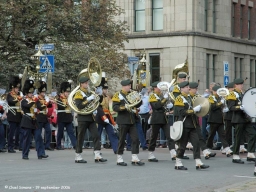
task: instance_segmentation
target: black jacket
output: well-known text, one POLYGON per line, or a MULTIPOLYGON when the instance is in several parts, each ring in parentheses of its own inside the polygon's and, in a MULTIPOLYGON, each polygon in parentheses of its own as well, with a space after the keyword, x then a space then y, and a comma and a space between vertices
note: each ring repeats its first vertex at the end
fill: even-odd
POLYGON ((71 123, 73 120, 73 114, 72 116, 71 110, 67 103, 67 98, 65 98, 61 96, 58 99, 57 107, 58 111, 61 110, 66 110, 66 112, 62 111, 64 112, 58 112, 57 115, 57 122, 60 123, 58 122, 71 123), (64 105, 59 105, 62 103, 64 105), (69 110, 70 112, 68 112, 69 110))
MULTIPOLYGON (((133 112, 128 111, 125 107, 126 101, 128 102, 127 98, 126 97, 130 92, 127 93, 123 91, 120 91, 115 93, 112 99, 113 101, 113 110, 119 113, 116 119, 117 124, 135 124, 136 122, 135 116, 133 112), (120 100, 119 95, 120 94, 125 98, 122 100, 120 100)), ((142 101, 141 101, 134 107, 137 108, 142 104, 142 101)))
POLYGON ((103 121, 106 119, 108 119, 103 110, 102 106, 101 105, 97 108, 97 112, 95 120, 96 120, 96 123, 101 124, 108 124, 103 121))
POLYGON ((168 121, 167 120, 166 111, 164 107, 165 104, 167 100, 162 97, 162 95, 155 93, 151 93, 149 96, 149 101, 153 111, 151 117, 150 124, 167 124, 168 121))
POLYGON ((185 117, 187 117, 186 118, 183 124, 184 128, 195 128, 197 127, 197 123, 196 122, 197 116, 195 116, 194 111, 192 107, 192 102, 191 97, 185 94, 181 94, 175 99, 174 106, 174 121, 183 121, 185 117))
POLYGON ((217 123, 221 124, 224 123, 223 120, 223 113, 222 108, 223 110, 223 104, 219 101, 221 101, 221 98, 219 96, 215 95, 210 95, 208 99, 210 103, 210 107, 208 119, 208 123, 217 123))
MULTIPOLYGON (((18 99, 19 97, 19 96, 11 92, 7 94, 7 102, 10 107, 20 107, 20 102, 22 102, 18 99)), ((7 115, 7 119, 9 122, 13 122, 20 123, 22 116, 21 112, 21 108, 19 109, 13 109, 16 113, 16 115, 14 115, 9 109, 7 115)))
POLYGON ((247 115, 244 111, 240 109, 240 107, 242 104, 243 95, 240 91, 236 90, 235 89, 232 93, 231 91, 227 98, 228 102, 228 107, 231 112, 232 110, 232 118, 231 123, 249 123, 250 121, 249 117, 247 115))
MULTIPOLYGON (((74 97, 75 103, 78 109, 81 110, 88 106, 91 102, 92 101, 88 102, 87 100, 87 96, 88 97, 92 95, 92 93, 87 91, 87 90, 80 88, 76 93, 74 97), (83 96, 84 93, 85 97, 83 96), (82 93, 83 91, 83 94, 82 93)), ((96 121, 94 119, 93 112, 87 115, 83 115, 79 114, 77 116, 78 123, 80 121, 92 122, 96 121)), ((96 111, 96 108, 95 109, 96 111)))
POLYGON ((38 99, 40 100, 36 101, 36 107, 39 111, 39 113, 38 113, 36 118, 37 120, 37 122, 42 123, 47 123, 48 121, 47 112, 47 108, 51 108, 52 106, 51 102, 49 102, 47 103, 43 97, 42 99, 39 95, 38 99))
POLYGON ((35 117, 31 117, 31 116, 25 114, 31 113, 29 114, 34 114, 35 102, 31 102, 29 103, 27 99, 23 99, 21 103, 22 111, 23 109, 24 114, 21 121, 21 127, 25 128, 34 129, 36 128, 35 121, 35 117))

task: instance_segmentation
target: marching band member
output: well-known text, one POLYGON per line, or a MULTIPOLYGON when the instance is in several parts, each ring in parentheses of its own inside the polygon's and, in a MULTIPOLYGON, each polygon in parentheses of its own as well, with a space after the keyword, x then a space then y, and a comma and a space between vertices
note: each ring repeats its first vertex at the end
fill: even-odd
POLYGON ((256 132, 252 124, 244 111, 244 107, 241 102, 242 102, 243 95, 242 93, 244 80, 241 78, 239 78, 234 80, 235 87, 234 91, 229 94, 227 98, 228 102, 228 106, 229 110, 233 112, 231 123, 234 124, 235 130, 235 140, 233 150, 234 153, 232 162, 235 163, 244 164, 244 161, 241 160, 239 156, 240 142, 244 134, 242 133, 246 132, 248 137, 248 148, 247 161, 255 161, 255 154, 254 156, 255 148, 255 138, 256 132))
POLYGON ((187 75, 187 73, 183 72, 179 72, 178 75, 177 81, 177 85, 175 86, 174 87, 172 91, 172 95, 173 94, 175 98, 181 94, 181 91, 179 86, 178 85, 178 84, 183 82, 186 81, 187 75))
MULTIPOLYGON (((141 166, 144 165, 144 162, 141 162, 138 157, 137 154, 139 154, 139 143, 138 134, 136 128, 134 112, 128 105, 129 104, 126 97, 130 93, 131 87, 131 80, 127 79, 129 80, 125 80, 121 81, 122 89, 121 91, 115 93, 112 99, 113 101, 113 110, 117 112, 118 112, 117 121, 118 124, 120 128, 119 137, 119 142, 117 152, 117 165, 123 166, 127 166, 127 163, 124 162, 122 157, 124 149, 125 143, 126 134, 129 132, 130 135, 132 140, 132 165, 137 165, 141 166)), ((138 108, 141 104, 141 101, 134 107, 138 108)))
POLYGON ((4 107, 4 102, 6 101, 1 101, 0 99, 0 153, 5 152, 7 151, 4 148, 6 143, 5 142, 5 137, 4 132, 5 134, 4 127, 2 121, 3 120, 6 118, 7 118, 6 113, 6 109, 4 107))
MULTIPOLYGON (((8 153, 16 153, 16 151, 14 149, 13 137, 15 133, 15 132, 19 132, 21 134, 20 129, 20 122, 22 117, 20 105, 22 98, 19 94, 20 84, 20 80, 18 76, 12 76, 10 79, 9 85, 9 89, 11 90, 10 94, 9 92, 6 99, 9 106, 13 109, 12 111, 8 110, 7 119, 8 123, 9 121, 10 128, 8 136, 8 153), (15 112, 13 115, 13 111, 15 112)), ((19 135, 17 133, 16 135, 15 142, 17 146, 18 141, 21 139, 21 135, 20 134, 20 138, 16 137, 19 135)), ((20 142, 20 146, 21 148, 21 144, 20 142)))
POLYGON ((186 170, 188 169, 182 165, 181 158, 183 157, 186 147, 188 140, 190 139, 193 146, 193 153, 196 164, 196 169, 204 169, 209 168, 209 166, 202 163, 200 155, 200 150, 199 139, 198 134, 196 128, 196 117, 195 113, 200 111, 201 110, 201 106, 199 105, 193 108, 192 107, 192 101, 190 97, 188 96, 189 92, 189 84, 188 80, 178 84, 181 90, 181 95, 178 96, 175 101, 174 106, 174 117, 175 121, 183 121, 183 130, 181 138, 178 140, 179 146, 177 150, 177 154, 175 168, 177 170, 186 170))
POLYGON ((67 101, 69 95, 71 91, 71 84, 68 82, 62 82, 60 86, 60 94, 57 100, 57 121, 58 127, 57 136, 57 140, 56 149, 59 150, 63 150, 63 148, 61 146, 61 141, 63 137, 64 127, 66 127, 67 133, 69 137, 74 148, 76 147, 76 138, 74 134, 73 126, 72 121, 73 123, 73 117, 72 113, 67 101))
POLYGON ((45 150, 42 137, 41 135, 41 131, 38 127, 36 123, 36 113, 37 111, 35 103, 37 101, 33 98, 34 86, 34 81, 32 80, 26 80, 24 84, 23 91, 23 93, 27 96, 22 100, 21 105, 22 109, 24 113, 21 121, 21 125, 23 136, 22 158, 22 159, 26 160, 30 159, 28 157, 29 153, 31 138, 31 134, 33 131, 36 144, 36 148, 38 159, 47 158, 48 156, 49 155, 45 155, 45 150))
POLYGON ((52 106, 52 104, 48 96, 46 96, 47 86, 47 85, 44 81, 40 81, 35 84, 40 83, 40 87, 38 89, 38 98, 36 102, 36 107, 38 110, 37 118, 36 119, 38 124, 38 128, 42 133, 42 128, 46 129, 45 130, 45 149, 48 150, 53 151, 54 149, 50 147, 51 140, 51 136, 52 134, 50 124, 48 120, 47 111, 48 111, 47 108, 51 108, 52 106))
MULTIPOLYGON (((87 115, 79 114, 77 116, 78 125, 77 132, 77 136, 76 153, 75 162, 78 163, 88 163, 81 157, 83 142, 84 142, 85 132, 88 128, 92 136, 94 145, 95 162, 106 162, 107 160, 108 159, 103 159, 101 155, 100 154, 101 147, 100 146, 100 139, 94 117, 92 113, 87 115)), ((89 91, 89 78, 87 77, 82 76, 79 78, 80 88, 76 93, 74 97, 74 98, 76 105, 79 110, 84 109, 92 100, 96 99, 94 94, 91 94, 93 93, 89 91)))
MULTIPOLYGON (((170 130, 166 114, 166 111, 164 107, 166 104, 168 96, 168 92, 167 92, 163 95, 162 96, 161 91, 157 86, 158 82, 153 82, 151 86, 153 87, 153 91, 154 92, 149 95, 149 100, 152 110, 153 110, 150 123, 152 126, 152 132, 149 144, 148 152, 149 151, 148 161, 151 162, 158 162, 158 158, 157 160, 153 153, 155 151, 156 143, 160 128, 162 128, 164 132, 167 139, 167 143, 170 153, 172 160, 175 160, 176 156, 175 146, 175 142, 170 138, 170 130)), ((173 107, 173 103, 170 103, 165 106, 169 109, 173 107)))
POLYGON ((217 91, 221 87, 217 85, 215 85, 212 89, 213 94, 209 96, 209 98, 208 99, 211 105, 210 104, 210 109, 209 113, 208 122, 210 125, 210 131, 207 142, 207 146, 208 148, 212 148, 213 146, 213 140, 216 133, 217 132, 222 143, 223 149, 228 157, 230 157, 233 153, 230 148, 228 143, 225 138, 224 124, 223 120, 223 111, 222 113, 223 106, 225 102, 225 99, 218 96, 217 91))
MULTIPOLYGON (((209 159, 211 157, 215 157, 216 155, 216 153, 212 153, 206 146, 206 143, 203 137, 201 132, 201 128, 199 124, 199 120, 200 119, 196 118, 196 129, 198 134, 200 147, 202 151, 205 158, 205 159, 209 159)), ((190 98, 191 96, 192 101, 195 96, 197 96, 197 93, 199 84, 196 82, 190 82, 189 85, 190 90, 189 93, 190 98)))

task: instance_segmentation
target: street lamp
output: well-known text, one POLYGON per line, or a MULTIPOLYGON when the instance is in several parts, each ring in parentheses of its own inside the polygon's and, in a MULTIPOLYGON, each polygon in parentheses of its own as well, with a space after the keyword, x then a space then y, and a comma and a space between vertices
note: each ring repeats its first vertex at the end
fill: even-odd
POLYGON ((26 66, 28 70, 28 74, 36 81, 40 80, 41 78, 45 76, 45 74, 43 73, 39 73, 40 67, 40 57, 45 55, 43 54, 42 53, 40 49, 42 48, 39 46, 38 52, 35 54, 31 56, 31 59, 36 61, 36 72, 34 72, 29 68, 31 67, 26 66))

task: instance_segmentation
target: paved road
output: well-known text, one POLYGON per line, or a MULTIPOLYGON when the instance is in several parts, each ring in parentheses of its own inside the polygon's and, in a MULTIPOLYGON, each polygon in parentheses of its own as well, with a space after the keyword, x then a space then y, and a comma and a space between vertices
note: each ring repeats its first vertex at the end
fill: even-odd
MULTIPOLYGON (((131 158, 130 152, 125 152, 124 160, 129 163, 127 167, 121 167, 116 165, 116 157, 110 149, 106 149, 102 150, 104 158, 108 158, 108 162, 103 164, 94 163, 93 155, 91 149, 87 149, 83 154, 84 159, 89 162, 86 164, 76 164, 74 161, 74 150, 54 151, 46 151, 50 157, 48 159, 38 160, 36 156, 36 152, 32 148, 28 161, 21 159, 21 152, 17 152, 16 154, 0 153, 0 191, 15 191, 26 191, 44 191, 95 192, 154 192, 158 191, 165 192, 193 192, 232 191, 240 186, 242 192, 247 190, 241 186, 254 186, 254 192, 256 188, 256 177, 253 177, 254 163, 246 163, 243 165, 233 164, 231 158, 227 158, 218 151, 216 157, 209 160, 201 160, 206 164, 210 165, 210 169, 199 171, 195 169, 195 162, 192 158, 192 151, 185 151, 191 160, 183 160, 183 164, 188 168, 188 171, 180 171, 174 170, 175 162, 170 160, 168 149, 156 149, 155 156, 159 159, 158 163, 147 162, 147 151, 141 151, 139 155, 142 161, 146 162, 145 166, 140 167, 136 166, 132 166, 129 162, 131 158)), ((246 154, 241 156, 246 159, 246 154)))

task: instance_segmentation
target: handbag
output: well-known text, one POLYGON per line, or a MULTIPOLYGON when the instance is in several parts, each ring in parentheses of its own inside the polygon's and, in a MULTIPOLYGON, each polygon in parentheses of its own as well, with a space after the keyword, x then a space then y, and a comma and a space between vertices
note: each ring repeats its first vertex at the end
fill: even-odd
POLYGON ((186 117, 184 117, 183 121, 178 121, 174 122, 172 126, 170 126, 170 135, 171 139, 173 139, 175 141, 179 140, 181 138, 183 131, 183 122, 185 121, 186 117))

